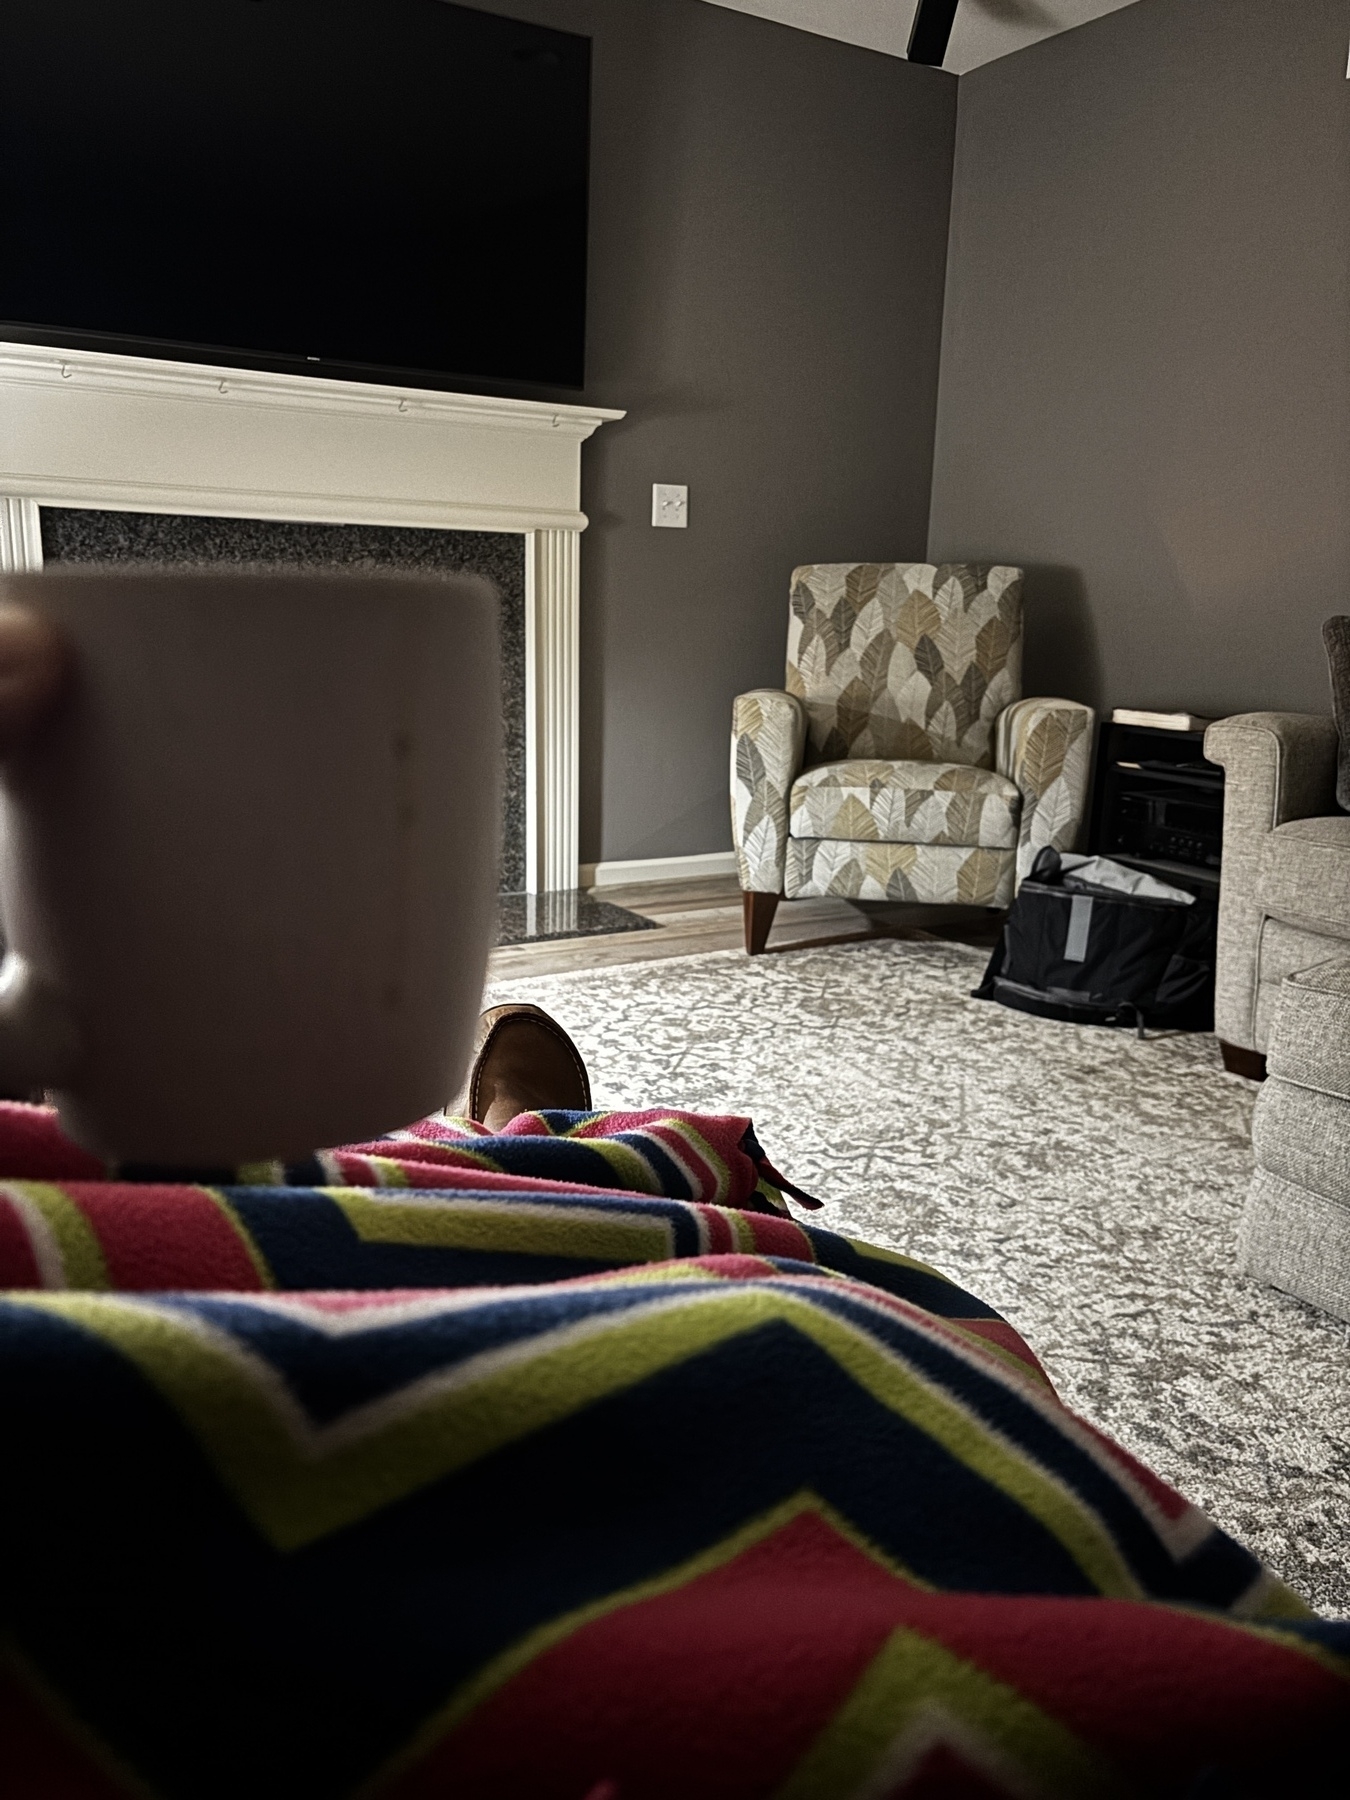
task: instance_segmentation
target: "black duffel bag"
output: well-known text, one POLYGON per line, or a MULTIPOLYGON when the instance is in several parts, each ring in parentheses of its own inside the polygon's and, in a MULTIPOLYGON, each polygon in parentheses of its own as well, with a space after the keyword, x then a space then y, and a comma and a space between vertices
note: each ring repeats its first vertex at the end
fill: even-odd
POLYGON ((1079 1023, 1202 1031, 1212 1029, 1217 910, 1214 902, 1103 860, 1069 856, 1043 849, 1020 888, 982 982, 973 995, 1043 1017, 1079 1023))

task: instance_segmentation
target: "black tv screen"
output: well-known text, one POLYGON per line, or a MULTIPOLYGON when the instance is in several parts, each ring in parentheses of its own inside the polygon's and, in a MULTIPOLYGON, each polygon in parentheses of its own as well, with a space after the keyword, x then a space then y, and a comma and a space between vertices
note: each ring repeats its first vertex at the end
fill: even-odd
POLYGON ((0 335, 71 345, 456 386, 470 381, 581 387, 584 371, 590 40, 439 0, 2 0, 0 29, 0 335))

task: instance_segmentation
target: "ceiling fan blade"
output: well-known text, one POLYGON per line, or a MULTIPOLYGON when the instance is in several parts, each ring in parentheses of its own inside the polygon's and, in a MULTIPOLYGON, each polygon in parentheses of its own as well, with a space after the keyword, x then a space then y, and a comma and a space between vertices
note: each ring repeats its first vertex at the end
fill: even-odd
POLYGON ((947 52, 959 0, 919 0, 907 51, 908 61, 941 68, 947 52))

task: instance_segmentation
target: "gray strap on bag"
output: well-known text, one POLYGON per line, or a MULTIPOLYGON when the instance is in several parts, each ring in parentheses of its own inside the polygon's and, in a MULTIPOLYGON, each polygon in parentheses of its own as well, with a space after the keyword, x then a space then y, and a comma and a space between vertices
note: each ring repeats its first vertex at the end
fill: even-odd
POLYGON ((1074 895, 1071 904, 1071 910, 1064 956, 1067 962, 1082 962, 1086 960, 1094 902, 1092 896, 1074 895))

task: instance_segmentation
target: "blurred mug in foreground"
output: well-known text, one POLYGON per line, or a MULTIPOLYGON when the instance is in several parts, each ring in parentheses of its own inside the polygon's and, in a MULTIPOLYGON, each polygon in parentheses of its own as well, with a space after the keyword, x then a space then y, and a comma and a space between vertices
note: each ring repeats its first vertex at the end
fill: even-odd
POLYGON ((0 604, 18 604, 53 624, 67 645, 67 672, 58 698, 0 772, 0 911, 9 948, 0 975, 0 1085, 55 1088, 63 1129, 84 1146, 115 1160, 208 1168, 303 1155, 316 1147, 371 1137, 433 1111, 453 1092, 467 1062, 494 923, 499 820, 500 704, 495 595, 475 579, 134 572, 27 575, 0 580, 0 604))

